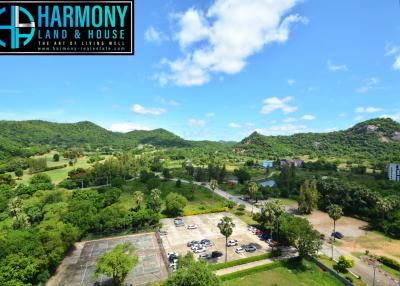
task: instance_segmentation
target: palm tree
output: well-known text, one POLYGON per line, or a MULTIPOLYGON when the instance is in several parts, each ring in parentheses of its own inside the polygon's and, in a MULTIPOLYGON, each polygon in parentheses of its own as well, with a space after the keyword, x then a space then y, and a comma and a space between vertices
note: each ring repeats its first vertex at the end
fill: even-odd
POLYGON ((150 204, 152 207, 154 211, 159 212, 161 207, 161 191, 158 189, 155 189, 151 190, 151 195, 150 193, 151 200, 150 204))
POLYGON ((10 201, 8 205, 9 211, 12 217, 16 217, 22 210, 23 206, 23 202, 22 201, 19 197, 15 197, 10 201))
POLYGON ((235 226, 235 225, 232 220, 232 218, 226 216, 224 217, 223 217, 221 221, 222 223, 218 226, 220 230, 220 232, 226 239, 225 248, 225 262, 227 262, 227 244, 228 238, 232 235, 233 231, 233 229, 235 226))
MULTIPOLYGON (((341 206, 335 204, 331 204, 327 209, 329 217, 333 220, 334 226, 334 234, 336 231, 336 221, 340 219, 343 215, 343 210, 341 206)), ((335 240, 335 235, 334 237, 334 242, 335 240)))
POLYGON ((212 189, 213 193, 213 199, 214 197, 214 193, 215 191, 218 187, 218 181, 214 179, 210 181, 210 188, 212 189))
MULTIPOLYGON (((258 191, 258 185, 254 182, 252 182, 248 184, 248 192, 250 196, 250 197, 253 201, 258 191)), ((253 213, 254 203, 252 203, 252 215, 253 213)))
POLYGON ((134 194, 134 198, 136 205, 136 209, 140 209, 142 203, 144 198, 143 193, 139 191, 136 191, 134 194))

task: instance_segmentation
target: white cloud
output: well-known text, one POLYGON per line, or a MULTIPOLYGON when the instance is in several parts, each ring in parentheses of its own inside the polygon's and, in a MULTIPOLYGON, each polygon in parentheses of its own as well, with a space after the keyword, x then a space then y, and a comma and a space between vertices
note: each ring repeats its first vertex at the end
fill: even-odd
POLYGON ((400 70, 400 46, 398 46, 391 44, 387 44, 385 48, 386 53, 384 54, 387 56, 395 56, 395 61, 392 66, 393 69, 396 70, 400 70))
POLYGON ((296 80, 292 79, 290 79, 287 81, 288 85, 292 86, 293 85, 296 83, 296 80))
POLYGON ((174 60, 165 59, 161 62, 168 67, 168 71, 156 75, 162 86, 170 82, 179 86, 186 86, 201 85, 209 82, 213 74, 223 73, 228 74, 235 74, 241 72, 246 65, 249 57, 261 51, 266 45, 274 43, 283 43, 288 40, 292 24, 300 22, 306 24, 308 20, 296 14, 288 15, 289 11, 301 1, 297 0, 215 0, 207 12, 192 8, 181 14, 174 16, 178 21, 178 30, 176 37, 184 55, 174 60))
POLYGON ((262 108, 261 113, 264 114, 268 114, 272 112, 277 110, 281 110, 286 114, 291 113, 297 110, 298 108, 294 106, 289 105, 289 102, 293 101, 295 99, 292 97, 286 97, 282 99, 275 97, 271 97, 273 98, 268 98, 264 100, 264 105, 262 108))
POLYGON ((194 126, 202 126, 206 125, 206 121, 202 120, 195 119, 191 119, 188 121, 188 125, 193 127, 194 126))
POLYGON ((335 64, 330 60, 328 60, 327 65, 329 70, 334 72, 343 71, 347 71, 348 69, 348 67, 346 65, 342 64, 335 64))
POLYGON ((299 121, 298 120, 298 119, 291 117, 287 118, 286 118, 282 121, 286 123, 291 123, 299 121))
POLYGON ((228 127, 231 128, 241 128, 242 126, 241 125, 234 122, 232 122, 228 124, 228 127))
POLYGON ((341 113, 340 112, 339 117, 346 117, 348 115, 345 113, 341 113))
POLYGON ((400 46, 397 46, 392 44, 388 44, 387 46, 386 44, 385 51, 385 55, 388 56, 394 55, 399 53, 400 51, 400 46))
POLYGON ((379 79, 375 77, 370 77, 372 78, 365 79, 364 82, 363 86, 362 86, 356 90, 356 92, 361 93, 365 93, 369 91, 375 87, 376 87, 376 85, 380 83, 380 79, 379 79))
POLYGON ((289 135, 298 133, 305 132, 307 131, 307 127, 303 125, 295 125, 289 124, 287 125, 278 125, 272 126, 268 128, 264 128, 256 129, 257 132, 266 135, 289 135))
POLYGON ((248 127, 254 127, 255 125, 255 124, 251 122, 247 122, 245 125, 248 127))
POLYGON ((154 27, 153 26, 149 26, 145 32, 145 37, 146 41, 159 44, 166 40, 166 37, 159 31, 154 27))
POLYGON ((210 112, 205 115, 208 117, 215 117, 215 113, 214 112, 210 112))
POLYGON ((355 113, 374 113, 382 111, 382 109, 381 108, 373 107, 359 107, 355 109, 355 113))
POLYGON ((400 113, 395 113, 397 114, 390 114, 392 115, 386 114, 381 116, 381 118, 390 118, 397 121, 400 121, 400 113))
POLYGON ((110 126, 109 130, 111 131, 125 133, 135 130, 151 130, 147 127, 139 124, 127 122, 123 122, 121 123, 115 123, 110 126))
POLYGON ((400 70, 400 55, 398 56, 397 57, 392 67, 393 67, 394 70, 400 70))
POLYGON ((354 120, 359 121, 363 119, 363 116, 361 115, 359 115, 354 118, 356 119, 354 120))
POLYGON ((141 105, 137 104, 135 104, 131 109, 133 112, 138 114, 145 115, 155 115, 157 116, 162 114, 166 112, 166 110, 162 108, 146 108, 141 105))
POLYGON ((166 99, 160 97, 159 99, 158 97, 158 102, 164 105, 171 106, 180 106, 180 103, 174 100, 170 100, 166 99))
POLYGON ((305 115, 301 118, 304 120, 309 121, 315 120, 317 118, 313 115, 305 115))

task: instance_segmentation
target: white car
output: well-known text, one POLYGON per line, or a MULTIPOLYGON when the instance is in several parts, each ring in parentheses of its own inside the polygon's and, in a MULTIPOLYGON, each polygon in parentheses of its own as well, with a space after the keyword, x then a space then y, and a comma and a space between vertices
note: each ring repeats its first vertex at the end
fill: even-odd
POLYGON ((250 232, 254 232, 253 231, 255 228, 252 226, 249 226, 248 229, 250 232))
POLYGON ((245 249, 241 247, 237 248, 236 248, 235 252, 238 254, 245 253, 245 249))
POLYGON ((233 246, 237 246, 238 242, 237 240, 229 240, 227 243, 227 245, 228 247, 233 246))
POLYGON ((203 248, 198 248, 192 251, 195 253, 202 253, 207 251, 203 248))
POLYGON ((199 244, 196 244, 192 245, 191 249, 194 250, 199 248, 203 248, 203 245, 199 244))
POLYGON ((189 224, 191 225, 187 225, 187 229, 197 229, 197 225, 193 224, 189 224))

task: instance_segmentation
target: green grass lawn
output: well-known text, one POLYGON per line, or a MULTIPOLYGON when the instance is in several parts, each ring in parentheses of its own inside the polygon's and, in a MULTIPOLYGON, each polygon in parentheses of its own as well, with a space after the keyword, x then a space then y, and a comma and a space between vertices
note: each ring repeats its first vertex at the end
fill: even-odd
POLYGON ((221 190, 225 191, 231 195, 238 196, 244 194, 242 191, 244 187, 243 185, 239 184, 231 185, 224 183, 222 184, 220 184, 219 187, 221 190))
MULTIPOLYGON (((211 191, 206 188, 199 186, 197 186, 192 198, 191 189, 191 185, 189 184, 182 183, 181 187, 177 187, 175 182, 171 181, 162 181, 158 188, 162 192, 161 196, 164 200, 169 193, 174 192, 185 196, 188 200, 188 205, 184 208, 183 215, 186 216, 214 212, 226 211, 226 200, 217 195, 213 195, 211 191)), ((145 196, 149 196, 150 192, 147 188, 146 185, 137 180, 130 182, 125 186, 123 188, 124 191, 119 201, 122 207, 124 207, 128 209, 134 206, 133 193, 136 191, 144 192, 145 196)))
MULTIPOLYGON (((46 158, 48 167, 67 165, 67 167, 60 169, 53 170, 44 172, 42 173, 48 174, 51 178, 53 183, 57 184, 59 183, 68 177, 68 172, 74 169, 81 168, 87 169, 91 167, 91 164, 87 162, 89 158, 85 156, 78 158, 76 163, 72 166, 68 166, 69 160, 61 156, 59 162, 53 162, 53 155, 57 152, 53 151, 49 153, 41 156, 36 156, 32 158, 46 158)), ((25 170, 23 177, 19 180, 17 180, 17 183, 27 184, 33 175, 28 173, 28 170, 25 170)), ((110 157, 110 155, 102 155, 106 159, 110 157)), ((14 177, 15 179, 15 173, 10 173, 14 177)))
POLYGON ((282 266, 269 270, 248 275, 230 280, 225 281, 221 284, 224 286, 245 286, 262 285, 271 286, 275 285, 284 286, 300 285, 309 286, 338 286, 343 284, 331 275, 325 272, 312 262, 304 260, 302 264, 292 262, 282 266))

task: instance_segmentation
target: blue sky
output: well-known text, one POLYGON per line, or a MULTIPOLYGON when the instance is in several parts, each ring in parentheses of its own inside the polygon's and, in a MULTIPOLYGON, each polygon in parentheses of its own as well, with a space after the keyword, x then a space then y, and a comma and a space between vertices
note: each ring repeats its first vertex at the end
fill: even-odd
POLYGON ((264 134, 290 134, 298 132, 322 132, 346 128, 368 118, 388 116, 400 121, 400 6, 397 0, 379 1, 349 0, 330 1, 326 0, 213 0, 209 1, 179 0, 153 0, 149 1, 136 1, 136 55, 129 57, 48 57, 0 57, 0 119, 15 120, 42 119, 60 122, 92 121, 108 129, 121 130, 165 128, 187 139, 239 140, 256 130, 264 134))

